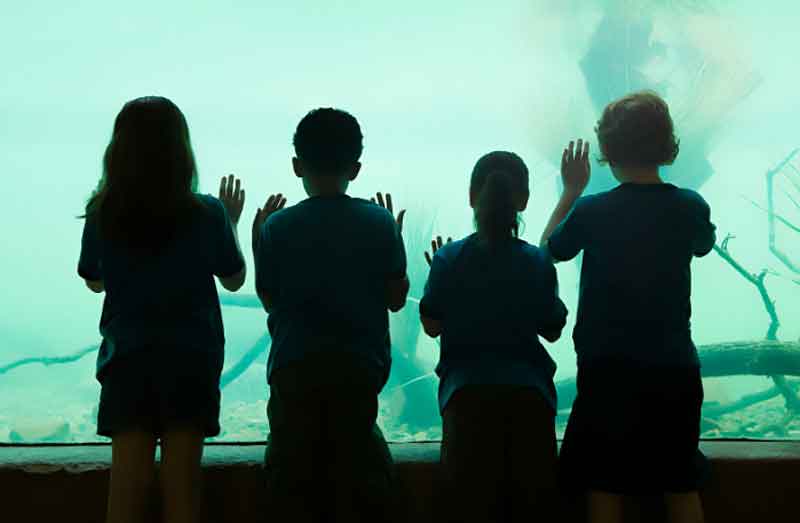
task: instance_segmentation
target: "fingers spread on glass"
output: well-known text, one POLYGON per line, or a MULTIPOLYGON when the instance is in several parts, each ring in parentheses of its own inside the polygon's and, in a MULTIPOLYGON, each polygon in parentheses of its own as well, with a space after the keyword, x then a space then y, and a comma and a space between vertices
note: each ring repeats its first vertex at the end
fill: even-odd
POLYGON ((244 206, 245 196, 245 192, 242 186, 241 180, 232 174, 221 177, 219 192, 219 198, 225 207, 229 215, 231 220, 234 224, 238 224, 244 206))
POLYGON ((431 265, 433 257, 439 249, 443 247, 446 243, 450 243, 452 240, 451 236, 447 238, 446 242, 444 242, 441 236, 437 236, 434 240, 431 241, 431 251, 430 255, 426 250, 424 254, 425 259, 429 266, 431 265))
MULTIPOLYGON (((376 204, 385 209, 394 217, 394 207, 392 197, 390 193, 386 193, 385 198, 383 192, 378 192, 375 197, 370 198, 371 202, 376 204)), ((398 214, 396 218, 396 223, 401 233, 402 229, 406 210, 402 209, 398 214)))
POLYGON ((589 148, 589 142, 578 138, 577 143, 571 140, 562 155, 561 170, 562 179, 565 190, 575 194, 581 194, 587 185, 590 177, 589 148))

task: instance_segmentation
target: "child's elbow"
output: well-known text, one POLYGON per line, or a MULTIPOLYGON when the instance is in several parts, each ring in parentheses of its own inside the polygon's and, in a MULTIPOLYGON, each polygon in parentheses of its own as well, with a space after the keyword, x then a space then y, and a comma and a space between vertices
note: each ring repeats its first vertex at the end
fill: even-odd
POLYGON ((424 332, 430 337, 436 339, 437 338, 441 335, 441 330, 439 329, 424 328, 424 332))
POLYGON ((553 343, 557 341, 561 338, 562 334, 562 330, 560 329, 558 330, 544 331, 539 334, 548 342, 553 343))
POLYGON ((388 285, 387 308, 392 312, 398 312, 406 305, 410 284, 407 276, 400 280, 392 281, 388 285))
POLYGON ((441 321, 431 319, 421 315, 421 322, 425 333, 432 338, 436 338, 440 336, 442 331, 441 321))
POLYGON ((105 290, 104 286, 104 282, 101 280, 92 281, 94 280, 85 280, 86 285, 92 292, 97 293, 101 293, 105 290))
POLYGON ((239 290, 244 284, 246 280, 246 270, 244 267, 240 272, 232 276, 223 278, 219 278, 221 284, 224 288, 230 292, 235 292, 239 290))
POLYGON ((399 300, 392 302, 390 302, 387 307, 390 311, 394 313, 398 312, 403 309, 406 303, 406 297, 401 300, 397 299, 399 300))
POLYGON ((555 324, 549 325, 539 329, 538 334, 547 341, 551 343, 558 341, 561 337, 566 323, 565 319, 555 324))

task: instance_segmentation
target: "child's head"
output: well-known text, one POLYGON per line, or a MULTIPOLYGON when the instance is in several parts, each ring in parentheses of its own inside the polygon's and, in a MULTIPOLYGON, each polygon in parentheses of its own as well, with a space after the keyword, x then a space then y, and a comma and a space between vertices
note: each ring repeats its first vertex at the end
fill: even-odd
POLYGON ((319 184, 328 187, 338 186, 344 192, 348 182, 355 179, 361 167, 359 160, 363 150, 361 129, 356 119, 346 111, 330 108, 320 108, 311 111, 299 122, 293 140, 296 155, 293 161, 294 170, 297 176, 302 177, 307 191, 310 195, 319 184))
POLYGON ((169 237, 187 208, 195 202, 194 195, 197 185, 197 172, 186 120, 179 108, 167 98, 149 96, 132 100, 126 103, 116 118, 111 139, 103 157, 103 174, 96 190, 87 203, 86 214, 97 218, 105 237, 123 239, 126 243, 152 247, 169 237))
POLYGON ((601 162, 608 163, 617 176, 617 169, 649 169, 672 164, 679 153, 679 141, 675 138, 673 122, 666 102, 656 93, 649 91, 641 91, 626 96, 608 105, 597 125, 596 130, 602 155, 601 162))
POLYGON ((529 197, 529 171, 522 159, 512 152, 495 151, 485 155, 478 160, 472 172, 470 186, 470 204, 473 209, 478 234, 491 245, 517 236, 519 227, 519 213, 526 208, 529 197))

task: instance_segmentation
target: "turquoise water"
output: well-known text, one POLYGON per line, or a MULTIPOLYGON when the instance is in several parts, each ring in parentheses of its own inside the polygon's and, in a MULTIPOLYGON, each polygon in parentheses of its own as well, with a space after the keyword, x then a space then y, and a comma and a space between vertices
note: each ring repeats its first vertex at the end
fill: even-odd
MULTIPOLYGON (((496 148, 518 151, 533 171, 533 201, 524 215, 526 240, 535 242, 558 196, 557 162, 563 142, 573 137, 589 137, 603 104, 633 88, 656 87, 671 104, 684 152, 667 175, 679 184, 698 188, 711 205, 722 238, 732 233, 728 251, 748 273, 769 269, 764 281, 782 324, 776 334, 790 358, 768 372, 798 373, 790 365, 800 337, 800 275, 791 269, 800 265, 800 156, 792 157, 774 177, 776 228, 775 252, 770 251, 765 175, 799 148, 800 76, 794 55, 800 3, 772 2, 768 11, 755 2, 582 1, 422 2, 356 4, 349 2, 237 2, 232 6, 208 2, 139 2, 135 10, 122 3, 91 0, 73 3, 27 2, 6 9, 0 40, 6 77, 0 84, 0 166, 4 189, 0 314, 0 441, 93 441, 98 388, 93 372, 101 298, 89 292, 75 274, 82 222, 75 218, 96 181, 114 117, 125 100, 149 93, 171 97, 187 115, 200 170, 201 191, 214 192, 219 176, 233 171, 244 180, 248 193, 245 224, 269 192, 284 192, 292 204, 304 195, 290 167, 292 133, 299 118, 311 107, 334 104, 357 115, 365 132, 364 170, 351 192, 365 197, 384 190, 409 209, 405 231, 414 298, 419 296, 426 274, 422 251, 432 233, 460 236, 469 232, 472 224, 467 202, 468 173, 479 155, 496 148), (75 361, 58 360, 86 349, 75 361)), ((436 439, 441 435, 435 400, 437 344, 419 333, 414 300, 392 319, 395 367, 381 400, 380 423, 393 440, 436 439)), ((237 306, 223 296, 228 341, 221 440, 263 440, 267 432, 265 370, 265 314, 246 306, 254 284, 249 281, 237 306)), ((699 346, 764 340, 770 321, 757 289, 716 253, 694 264, 694 336, 699 346)), ((800 427, 779 396, 724 415, 719 409, 774 387, 769 376, 738 376, 706 378, 705 437, 800 438, 800 427)), ((575 362, 569 335, 550 347, 559 366, 557 380, 575 377, 575 362)), ((578 268, 569 263, 558 267, 563 300, 575 311, 578 268)), ((741 343, 736 369, 764 346, 741 343)), ((561 426, 568 409, 569 382, 562 382, 561 426)), ((595 165, 595 188, 602 188, 607 172, 595 165)))

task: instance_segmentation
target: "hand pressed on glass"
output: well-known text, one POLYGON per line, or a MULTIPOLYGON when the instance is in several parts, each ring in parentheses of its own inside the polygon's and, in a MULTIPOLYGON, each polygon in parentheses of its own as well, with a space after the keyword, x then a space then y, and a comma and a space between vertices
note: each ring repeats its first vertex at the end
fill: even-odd
POLYGON ((447 238, 446 242, 444 242, 441 236, 437 236, 434 240, 431 241, 431 251, 430 255, 426 250, 424 254, 425 259, 429 266, 432 264, 432 260, 438 250, 438 249, 442 248, 445 243, 450 243, 452 240, 451 236, 447 238))
POLYGON ((225 207, 231 220, 234 225, 238 224, 243 209, 245 198, 245 192, 241 185, 241 180, 230 173, 227 177, 223 176, 221 180, 219 192, 219 198, 225 207))
POLYGON ((543 232, 540 242, 540 246, 546 247, 549 239, 557 227, 567 216, 588 185, 591 174, 591 167, 589 161, 589 143, 579 138, 576 145, 574 140, 564 149, 561 162, 561 173, 564 190, 543 232))
POLYGON ((260 229, 269 216, 282 209, 286 206, 287 199, 280 193, 269 196, 263 207, 258 209, 254 217, 252 228, 252 243, 254 255, 256 252, 256 246, 258 242, 260 229))
POLYGON ((579 139, 577 142, 577 148, 575 141, 570 141, 568 146, 563 151, 561 163, 561 174, 564 185, 565 192, 581 195, 588 184, 590 178, 591 168, 589 161, 589 143, 579 139))
MULTIPOLYGON (((370 202, 377 203, 380 207, 387 209, 394 217, 392 197, 390 193, 386 193, 386 197, 385 201, 381 192, 376 193, 376 198, 370 198, 370 202)), ((402 233, 403 222, 406 211, 405 209, 400 210, 396 218, 398 229, 402 233)))

